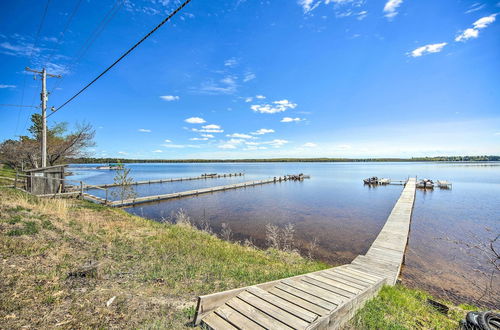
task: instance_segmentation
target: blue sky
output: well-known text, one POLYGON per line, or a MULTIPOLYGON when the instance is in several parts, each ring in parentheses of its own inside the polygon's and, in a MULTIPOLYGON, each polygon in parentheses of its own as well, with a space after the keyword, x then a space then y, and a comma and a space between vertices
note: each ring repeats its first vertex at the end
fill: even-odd
MULTIPOLYGON (((51 117, 48 121, 89 122, 96 128, 96 147, 89 151, 96 157, 161 158, 358 157, 410 157, 414 156, 500 154, 500 2, 475 0, 343 0, 257 1, 244 0, 210 1, 193 0, 184 10, 86 91, 51 117)), ((98 74, 165 17, 179 2, 174 0, 82 0, 75 12, 79 0, 51 0, 36 44, 36 36, 46 0, 10 0, 0 3, 0 104, 38 105, 40 82, 22 71, 25 66, 36 68, 47 67, 50 72, 64 75, 63 79, 49 78, 49 106, 59 106, 98 74)), ((40 109, 2 107, 0 111, 0 140, 26 134, 30 114, 40 109)))

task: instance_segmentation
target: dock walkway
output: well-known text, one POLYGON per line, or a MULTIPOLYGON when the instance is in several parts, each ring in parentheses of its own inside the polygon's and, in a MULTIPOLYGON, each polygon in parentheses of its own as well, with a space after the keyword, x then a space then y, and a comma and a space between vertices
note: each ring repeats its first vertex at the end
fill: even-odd
MULTIPOLYGON (((187 177, 159 179, 154 180, 136 181, 130 183, 130 185, 155 184, 160 183, 176 182, 183 181, 187 181, 207 179, 224 178, 242 176, 245 174, 243 173, 229 173, 225 174, 214 174, 202 175, 195 177, 187 177)), ((114 183, 110 184, 106 184, 98 185, 96 187, 105 188, 116 187, 122 185, 119 183, 114 183)))
POLYGON ((195 324, 201 324, 213 329, 335 329, 348 322, 367 300, 375 296, 384 284, 394 285, 399 275, 407 243, 416 189, 416 178, 410 178, 381 231, 365 255, 358 256, 350 264, 284 279, 199 297, 195 319, 195 324))
POLYGON ((227 185, 213 187, 203 188, 195 190, 166 194, 151 196, 140 197, 124 200, 119 200, 106 203, 111 206, 118 207, 130 206, 143 203, 152 202, 171 199, 198 195, 208 193, 227 190, 233 189, 253 186, 266 184, 271 183, 281 182, 283 180, 280 178, 270 178, 270 179, 251 181, 227 185))

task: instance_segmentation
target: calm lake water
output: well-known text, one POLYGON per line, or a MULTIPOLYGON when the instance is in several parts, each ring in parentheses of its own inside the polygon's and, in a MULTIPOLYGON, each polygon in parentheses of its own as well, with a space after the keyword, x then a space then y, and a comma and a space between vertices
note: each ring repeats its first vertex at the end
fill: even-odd
MULTIPOLYGON (((364 254, 383 226, 402 190, 402 186, 393 185, 370 187, 363 184, 362 179, 370 176, 387 177, 398 181, 411 176, 452 181, 454 187, 449 190, 417 191, 408 249, 402 275, 405 284, 426 289, 437 295, 456 301, 470 300, 479 294, 473 283, 482 285, 484 279, 477 270, 488 270, 484 259, 471 256, 452 241, 471 241, 477 238, 483 241, 500 233, 500 162, 484 163, 221 163, 199 164, 126 164, 134 181, 166 178, 198 176, 203 173, 246 173, 241 177, 199 180, 136 186, 137 196, 154 195, 299 173, 309 174, 312 178, 301 182, 286 182, 264 185, 136 206, 125 210, 131 213, 155 220, 168 219, 181 208, 197 223, 206 218, 215 232, 220 232, 222 222, 228 224, 233 233, 233 240, 251 239, 257 246, 266 247, 266 224, 270 223, 281 226, 291 223, 295 225, 295 245, 303 254, 314 239, 320 243, 314 257, 334 265, 347 263, 360 254, 364 254)), ((115 172, 91 169, 92 165, 72 165, 69 169, 73 174, 69 179, 81 180, 89 184, 112 183, 115 172)), ((493 278, 494 290, 499 290, 500 279, 493 278)), ((491 306, 499 303, 494 296, 488 300, 491 306)), ((91 191, 95 194, 103 196, 101 191, 91 191)))

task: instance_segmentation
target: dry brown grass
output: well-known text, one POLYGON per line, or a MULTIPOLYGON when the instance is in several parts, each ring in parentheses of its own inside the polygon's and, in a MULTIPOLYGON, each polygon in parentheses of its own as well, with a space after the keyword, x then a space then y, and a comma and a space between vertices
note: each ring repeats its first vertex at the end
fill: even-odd
POLYGON ((182 328, 192 319, 196 296, 326 268, 325 264, 306 260, 296 255, 273 250, 263 251, 223 241, 211 235, 183 225, 161 224, 130 215, 121 210, 108 208, 76 200, 37 199, 12 189, 0 189, 0 328, 53 328, 120 328, 129 327, 152 328, 182 328), (68 273, 78 270, 89 262, 97 263, 98 276, 80 278, 68 277, 68 273), (105 305, 112 297, 116 297, 110 306, 105 305))

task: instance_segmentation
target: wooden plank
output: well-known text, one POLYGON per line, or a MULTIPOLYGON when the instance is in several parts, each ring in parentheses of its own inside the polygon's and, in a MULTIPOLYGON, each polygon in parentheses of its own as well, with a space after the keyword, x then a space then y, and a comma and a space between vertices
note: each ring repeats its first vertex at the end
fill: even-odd
POLYGON ((324 308, 314 304, 300 297, 295 296, 277 288, 273 288, 269 290, 269 293, 281 298, 293 304, 309 311, 316 315, 321 316, 328 314, 329 309, 324 308))
POLYGON ((307 327, 309 323, 291 313, 286 310, 279 308, 272 304, 246 291, 239 294, 238 298, 242 300, 263 312, 267 314, 273 318, 295 329, 301 329, 307 327))
POLYGON ((263 290, 256 287, 250 287, 247 291, 256 296, 276 306, 277 307, 287 311, 309 323, 310 323, 317 319, 317 315, 301 307, 299 307, 285 300, 273 295, 268 292, 263 290))
POLYGON ((344 296, 337 294, 315 285, 302 281, 283 280, 282 283, 295 288, 303 291, 322 299, 338 305, 346 301, 348 298, 344 296))
POLYGON ((327 271, 320 273, 319 276, 325 277, 331 279, 329 280, 334 280, 354 288, 361 291, 365 289, 365 288, 369 286, 369 284, 365 283, 364 284, 360 284, 354 280, 347 278, 347 279, 343 276, 334 272, 325 272, 327 271))
POLYGON ((348 298, 353 296, 362 291, 356 288, 346 285, 343 283, 331 279, 321 275, 306 275, 303 280, 316 285, 320 285, 326 289, 332 291, 348 298))
POLYGON ((203 320, 203 324, 204 323, 211 329, 219 329, 238 330, 238 328, 237 328, 230 323, 214 313, 210 313, 210 314, 206 316, 203 320))
POLYGON ((366 279, 359 276, 356 276, 341 269, 338 269, 335 268, 331 269, 325 270, 325 272, 330 273, 332 273, 339 277, 344 279, 347 281, 358 284, 361 286, 366 287, 370 286, 373 283, 366 279))
POLYGON ((227 302, 226 304, 246 317, 252 320, 257 323, 261 326, 267 329, 293 329, 263 312, 242 300, 236 297, 227 302))
POLYGON ((383 276, 372 274, 368 272, 365 270, 353 269, 350 264, 348 265, 342 266, 342 268, 341 269, 352 273, 366 278, 371 280, 375 282, 380 280, 384 277, 383 276))
POLYGON ((291 286, 283 284, 277 284, 276 288, 295 296, 308 301, 311 303, 328 310, 332 310, 336 308, 337 305, 341 303, 341 302, 336 303, 317 296, 291 286))
POLYGON ((223 305, 213 312, 214 313, 236 326, 240 329, 266 329, 245 316, 227 305, 223 305))

